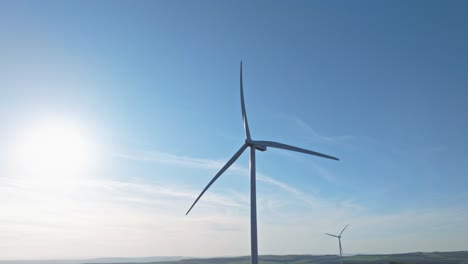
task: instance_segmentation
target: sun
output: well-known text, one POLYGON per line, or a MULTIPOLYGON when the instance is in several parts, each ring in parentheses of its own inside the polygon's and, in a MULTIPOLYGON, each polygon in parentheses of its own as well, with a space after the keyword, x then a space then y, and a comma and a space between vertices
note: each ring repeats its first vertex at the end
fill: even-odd
POLYGON ((64 178, 83 175, 90 167, 95 157, 94 147, 84 130, 79 126, 73 122, 61 121, 49 121, 33 125, 20 135, 17 150, 17 164, 23 172, 29 175, 33 175, 43 179, 64 178))

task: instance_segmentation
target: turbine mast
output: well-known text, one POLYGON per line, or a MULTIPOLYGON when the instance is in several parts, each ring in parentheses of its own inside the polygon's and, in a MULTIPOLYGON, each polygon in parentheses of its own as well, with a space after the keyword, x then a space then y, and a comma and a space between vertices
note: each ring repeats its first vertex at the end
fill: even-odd
POLYGON ((342 259, 342 250, 341 241, 341 237, 338 237, 339 241, 339 245, 340 255, 340 263, 343 264, 342 259))
POLYGON ((250 172, 251 176, 250 180, 251 180, 250 184, 251 188, 250 192, 251 204, 251 264, 258 264, 258 253, 257 230, 257 221, 256 198, 256 174, 255 147, 250 145, 250 172))

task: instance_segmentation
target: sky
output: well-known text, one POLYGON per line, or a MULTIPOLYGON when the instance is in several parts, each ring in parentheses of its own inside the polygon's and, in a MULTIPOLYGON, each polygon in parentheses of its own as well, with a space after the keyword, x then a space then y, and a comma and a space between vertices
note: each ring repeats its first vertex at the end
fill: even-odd
POLYGON ((278 141, 339 157, 337 161, 274 149, 257 153, 258 238, 259 254, 338 254, 337 240, 322 233, 338 233, 346 224, 350 224, 342 239, 344 254, 468 250, 468 244, 468 179, 468 123, 465 118, 468 112, 468 2, 460 1, 204 1, 0 1, 0 230, 0 259, 33 259, 138 256, 234 256, 250 254, 248 152, 244 154, 204 195, 189 215, 184 214, 207 183, 244 142, 239 93, 239 63, 243 61, 245 101, 252 139, 278 141))

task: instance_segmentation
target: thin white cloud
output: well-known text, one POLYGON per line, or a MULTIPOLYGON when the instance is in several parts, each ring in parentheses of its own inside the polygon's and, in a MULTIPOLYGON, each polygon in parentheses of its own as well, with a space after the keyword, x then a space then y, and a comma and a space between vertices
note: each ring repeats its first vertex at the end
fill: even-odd
MULTIPOLYGON (((32 258, 82 256, 116 256, 117 252, 123 256, 174 255, 206 256, 221 255, 247 255, 249 251, 249 208, 247 195, 229 191, 221 193, 213 192, 207 193, 197 210, 185 217, 185 210, 200 191, 161 184, 97 179, 76 181, 72 185, 78 188, 65 192, 59 189, 44 192, 33 182, 10 178, 2 178, 0 198, 0 233, 5 234, 0 240, 0 244, 5 250, 1 252, 0 258, 18 258, 19 249, 32 258)), ((282 207, 283 200, 273 196, 259 198, 259 245, 261 254, 336 253, 336 241, 323 238, 323 232, 338 232, 347 223, 351 224, 343 240, 345 252, 350 253, 396 252, 418 250, 448 250, 466 246, 464 223, 468 215, 468 208, 451 208, 432 210, 418 210, 381 214, 371 214, 359 205, 349 201, 335 202, 319 200, 320 207, 275 214, 270 212, 282 207)), ((309 198, 298 189, 260 174, 258 179, 286 190, 297 198, 304 196, 304 205, 309 198)), ((311 200, 311 205, 317 201, 311 200)))
POLYGON ((325 136, 320 134, 310 125, 302 119, 296 116, 294 116, 282 114, 281 116, 285 119, 286 119, 292 122, 303 130, 308 136, 309 137, 317 141, 323 142, 326 143, 339 143, 344 141, 349 140, 354 138, 355 137, 350 135, 332 136, 325 136))
MULTIPOLYGON (((119 153, 115 154, 116 157, 145 162, 151 162, 168 164, 192 168, 211 169, 220 169, 227 161, 197 158, 185 156, 178 156, 173 154, 156 151, 145 151, 135 154, 123 154, 119 153)), ((293 195, 297 199, 303 201, 308 206, 312 208, 322 207, 324 206, 324 202, 310 195, 307 195, 299 189, 288 184, 265 175, 261 173, 257 173, 257 180, 274 186, 293 195)), ((234 164, 228 169, 245 176, 250 176, 249 168, 238 164, 234 164)))
POLYGON ((215 160, 196 158, 184 156, 180 156, 168 153, 156 151, 141 151, 138 153, 127 154, 119 153, 115 153, 114 156, 131 160, 149 162, 155 162, 193 168, 214 169, 220 168, 226 163, 220 160, 215 160))
MULTIPOLYGON (((171 255, 207 256, 218 255, 249 255, 249 194, 238 193, 232 190, 215 191, 206 193, 196 210, 188 216, 183 215, 200 191, 182 186, 172 186, 168 183, 159 183, 130 180, 126 182, 103 178, 77 179, 59 188, 41 185, 32 179, 1 177, 0 182, 0 233, 5 234, 0 240, 0 246, 5 249, 0 252, 0 258, 18 258, 18 254, 26 252, 30 258, 82 256, 116 256, 116 252, 124 256, 171 255)), ((336 241, 324 238, 322 233, 338 231, 347 223, 351 224, 343 241, 346 253, 378 253, 420 250, 454 249, 467 246, 463 226, 468 214, 467 208, 454 208, 406 211, 382 214, 372 214, 359 204, 352 201, 331 201, 317 198, 283 182, 259 173, 258 180, 287 192, 292 197, 301 201, 299 208, 291 209, 291 200, 286 201, 277 193, 269 194, 258 198, 259 247, 262 254, 336 253, 336 241)), ((118 156, 140 161, 166 163, 193 168, 216 170, 223 165, 223 161, 178 156, 159 152, 155 155, 149 152, 118 156)), ((235 164, 232 169, 236 173, 247 176, 248 168, 235 164)))

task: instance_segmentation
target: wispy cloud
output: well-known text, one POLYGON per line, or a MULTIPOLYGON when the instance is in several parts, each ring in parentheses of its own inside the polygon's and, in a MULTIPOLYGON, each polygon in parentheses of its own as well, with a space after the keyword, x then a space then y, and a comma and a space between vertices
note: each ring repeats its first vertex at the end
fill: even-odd
MULTIPOLYGON (((169 164, 191 168, 212 169, 219 169, 224 165, 226 161, 220 160, 204 159, 185 156, 178 156, 173 154, 155 151, 145 151, 143 152, 128 154, 123 154, 119 153, 114 155, 118 157, 137 161, 169 164)), ((276 187, 291 194, 296 198, 304 202, 308 206, 312 208, 316 208, 323 205, 324 202, 310 195, 307 195, 299 189, 281 181, 277 180, 262 173, 257 173, 257 180, 276 187)), ((234 164, 228 169, 246 177, 250 175, 249 168, 238 164, 234 164)), ((196 198, 196 195, 192 196, 196 198)))
MULTIPOLYGON (((351 200, 334 201, 316 197, 306 193, 295 187, 258 172, 257 179, 261 182, 274 186, 290 194, 296 199, 301 201, 307 211, 294 211, 287 214, 276 214, 275 210, 284 206, 283 200, 276 197, 259 197, 258 204, 269 211, 262 212, 260 219, 269 215, 275 215, 262 221, 265 224, 261 227, 260 235, 265 237, 267 241, 287 240, 294 244, 294 241, 300 241, 295 252, 287 251, 278 247, 278 243, 268 243, 262 244, 273 253, 299 253, 310 252, 304 246, 304 241, 319 241, 323 232, 332 232, 341 228, 345 224, 350 223, 353 229, 348 230, 347 239, 360 241, 347 247, 348 252, 400 252, 412 246, 417 250, 434 250, 433 243, 423 243, 418 236, 425 237, 425 240, 435 239, 443 233, 451 233, 452 237, 443 237, 447 241, 453 238, 455 242, 461 239, 459 235, 453 233, 453 227, 461 228, 462 219, 468 214, 467 208, 454 208, 427 210, 418 209, 407 211, 397 211, 383 214, 371 213, 362 205, 351 200), (383 243, 398 241, 398 237, 412 242, 390 248, 379 246, 383 243)), ((130 157, 134 160, 149 162, 168 163, 193 168, 218 169, 224 164, 224 160, 215 160, 196 158, 185 156, 181 157, 172 154, 159 152, 155 155, 150 152, 146 152, 135 155, 118 155, 122 158, 130 157)), ((229 169, 241 175, 248 176, 249 172, 247 167, 236 164, 229 169)), ((245 231, 245 223, 241 221, 224 231, 245 231)), ((211 221, 212 225, 220 227, 218 231, 222 233, 223 225, 211 221)), ((248 206, 248 198, 241 194, 244 205, 248 206)), ((450 242, 452 248, 456 245, 450 242)), ((195 191, 194 197, 199 193, 195 191)))
MULTIPOLYGON (((95 256, 114 255, 116 251, 131 257, 153 254, 170 255, 231 255, 248 254, 249 214, 249 195, 229 190, 207 192, 196 210, 187 217, 183 215, 200 191, 186 186, 171 186, 170 182, 147 182, 142 179, 123 181, 110 178, 99 178, 75 179, 57 188, 44 185, 41 181, 16 177, 1 177, 0 182, 0 231, 4 236, 0 243, 6 250, 2 258, 8 258, 8 254, 20 248, 29 248, 28 256, 35 257, 55 256, 59 257, 91 255, 95 256), (61 256, 54 255, 50 248, 62 252, 61 256)), ((371 213, 363 206, 350 200, 338 201, 329 200, 305 193, 298 188, 260 173, 257 180, 287 193, 292 199, 285 199, 279 192, 258 197, 259 211, 259 244, 262 254, 335 253, 335 241, 325 239, 322 233, 341 229, 344 224, 351 223, 344 240, 346 252, 398 252, 410 248, 417 250, 452 249, 463 244, 464 234, 457 231, 462 229, 468 213, 467 208, 453 208, 426 210, 419 209, 381 214, 371 213), (439 247, 428 241, 442 241, 439 247), (409 241, 405 244, 395 242, 400 240, 409 241), (290 209, 300 204, 300 208, 290 209)), ((213 160, 174 155, 169 153, 145 151, 128 154, 117 154, 116 157, 138 161, 169 164, 191 168, 217 170, 224 164, 224 160, 213 160)), ((236 163, 230 170, 240 175, 248 176, 249 169, 236 163)))
MULTIPOLYGON (((72 251, 74 256, 81 255, 106 254, 101 245, 105 245, 109 248, 108 255, 115 256, 111 249, 122 246, 124 255, 148 255, 151 251, 177 255, 182 253, 173 250, 178 248, 175 244, 185 241, 190 248, 199 248, 195 246, 197 238, 206 238, 220 232, 237 232, 247 227, 246 217, 239 217, 248 212, 248 203, 243 196, 212 192, 205 195, 203 203, 198 206, 197 210, 188 217, 184 216, 186 210, 198 192, 181 187, 175 188, 167 184, 154 183, 130 182, 96 178, 90 179, 76 179, 69 183, 74 188, 65 190, 51 188, 37 181, 11 177, 2 177, 0 181, 1 190, 0 197, 0 210, 5 213, 0 214, 0 231, 8 241, 0 238, 0 244, 8 243, 9 247, 36 248, 28 251, 28 257, 68 257, 72 251), (131 245, 136 242, 155 246, 146 247, 145 253, 138 254, 139 248, 131 245), (70 248, 70 244, 88 243, 87 247, 70 248), (61 249, 62 256, 49 252, 50 248, 61 249), (49 242, 36 244, 41 240, 49 242), (92 249, 86 252, 85 248, 92 249)), ((0 254, 0 258, 9 258, 9 253, 6 251, 0 254)), ((183 254, 196 256, 196 250, 183 254)))
POLYGON ((163 152, 155 151, 140 151, 136 153, 115 153, 114 156, 118 157, 137 161, 152 162, 156 162, 161 163, 182 166, 184 167, 195 168, 214 169, 219 168, 225 164, 222 160, 215 160, 196 158, 172 154, 163 152))
POLYGON ((348 135, 332 136, 328 136, 322 135, 319 133, 310 125, 302 119, 296 116, 294 116, 282 114, 281 117, 291 122, 299 127, 307 134, 309 138, 313 139, 313 140, 325 143, 338 143, 346 141, 354 138, 354 136, 348 135))
MULTIPOLYGON (((231 255, 248 254, 249 215, 249 200, 247 195, 229 191, 207 193, 204 200, 193 214, 184 217, 185 210, 200 191, 180 186, 172 186, 168 184, 102 179, 77 179, 70 184, 74 189, 48 189, 34 181, 10 177, 1 179, 0 206, 0 233, 4 234, 0 242, 10 252, 22 248, 29 248, 28 255, 32 257, 55 256, 50 248, 63 252, 61 257, 76 255, 97 256, 114 255, 116 251, 131 257, 151 254, 172 255, 231 255)), ((283 206, 283 200, 275 196, 259 197, 259 229, 260 249, 262 254, 335 253, 335 240, 326 240, 322 233, 341 229, 344 224, 351 223, 344 240, 346 252, 398 252, 410 248, 416 250, 454 249, 463 245, 463 226, 468 213, 467 208, 452 208, 428 210, 419 209, 382 214, 372 214, 360 205, 349 201, 330 201, 307 195, 300 190, 282 182, 260 174, 259 180, 286 191, 297 199, 302 200, 308 210, 299 210, 282 214, 269 212, 283 206), (429 241, 442 241, 439 248, 429 241), (395 243, 402 240, 406 243, 395 243)), ((212 162, 184 157, 186 164, 195 164, 201 168, 211 168, 212 162)), ((248 170, 241 166, 235 166, 236 173, 247 174, 248 170)), ((169 155, 173 161, 178 159, 176 155, 169 155)), ((7 258, 9 254, 3 253, 3 258, 7 258)), ((179 159, 175 164, 181 164, 179 159)))

